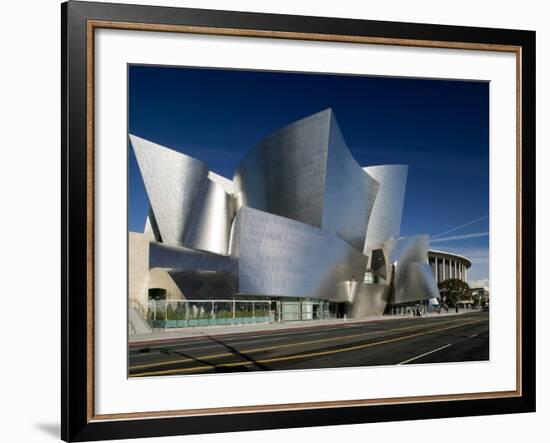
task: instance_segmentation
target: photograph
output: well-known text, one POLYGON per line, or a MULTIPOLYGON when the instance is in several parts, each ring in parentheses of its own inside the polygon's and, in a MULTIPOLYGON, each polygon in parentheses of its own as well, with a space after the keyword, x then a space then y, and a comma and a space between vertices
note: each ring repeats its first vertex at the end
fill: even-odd
POLYGON ((415 20, 360 9, 336 15, 319 10, 236 10, 70 1, 61 5, 61 438, 67 442, 258 431, 276 439, 286 429, 323 427, 322 437, 335 426, 373 424, 374 438, 385 438, 389 431, 398 439, 447 435, 463 437, 446 427, 452 417, 459 429, 474 418, 536 411, 536 119, 536 32, 528 26, 511 26, 492 19, 482 24, 456 11, 444 18, 416 16, 415 20), (444 422, 437 430, 424 420, 444 422))
POLYGON ((489 188, 490 82, 482 80, 395 77, 339 73, 278 71, 127 63, 127 315, 128 351, 127 376, 131 378, 221 374, 255 371, 283 371, 490 361, 489 188))

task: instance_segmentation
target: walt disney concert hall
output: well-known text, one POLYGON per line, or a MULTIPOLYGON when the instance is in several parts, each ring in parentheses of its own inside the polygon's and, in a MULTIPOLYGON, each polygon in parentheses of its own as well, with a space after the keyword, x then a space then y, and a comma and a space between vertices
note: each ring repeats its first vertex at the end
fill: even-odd
POLYGON ((438 287, 428 261, 429 235, 399 237, 408 170, 406 165, 360 166, 347 147, 332 110, 328 109, 293 123, 267 136, 243 157, 231 180, 216 174, 202 161, 132 135, 130 141, 138 163, 150 204, 144 233, 129 232, 129 297, 145 306, 150 299, 220 301, 243 300, 266 300, 279 312, 271 317, 278 321, 335 317, 363 317, 381 315, 406 305, 437 303, 438 287), (296 303, 310 316, 292 317, 296 303))

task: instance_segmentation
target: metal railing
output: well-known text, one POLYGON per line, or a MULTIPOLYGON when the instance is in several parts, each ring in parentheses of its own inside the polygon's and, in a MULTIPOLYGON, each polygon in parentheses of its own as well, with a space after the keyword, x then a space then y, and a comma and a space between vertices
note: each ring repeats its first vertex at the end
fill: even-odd
POLYGON ((275 321, 274 312, 271 308, 271 301, 261 300, 150 300, 148 304, 147 318, 150 324, 155 328, 165 329, 170 328, 179 328, 199 326, 216 326, 261 323, 267 323, 275 321))
MULTIPOLYGON (((250 324, 329 319, 336 316, 329 308, 329 302, 316 300, 297 300, 293 301, 264 299, 206 300, 149 300, 146 306, 135 299, 129 299, 129 308, 134 310, 152 330, 162 330, 202 326, 226 326, 250 324)), ((137 332, 137 325, 133 324, 129 315, 128 322, 129 334, 134 336, 137 332)))
MULTIPOLYGON (((144 307, 142 303, 138 300, 134 298, 129 298, 128 309, 133 311, 140 317, 144 324, 146 324, 149 329, 149 332, 152 332, 153 326, 148 319, 148 308, 144 307)), ((128 317, 128 325, 129 331, 127 332, 131 335, 135 335, 137 332, 137 327, 132 320, 131 316, 129 312, 128 317)))
POLYGON ((129 301, 129 308, 137 310, 143 317, 143 318, 147 318, 147 313, 148 309, 138 300, 134 298, 130 298, 129 301))

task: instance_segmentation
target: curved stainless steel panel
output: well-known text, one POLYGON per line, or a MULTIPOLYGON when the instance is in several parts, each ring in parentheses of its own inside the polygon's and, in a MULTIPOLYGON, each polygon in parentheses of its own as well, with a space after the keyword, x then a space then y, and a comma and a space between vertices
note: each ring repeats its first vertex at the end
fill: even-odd
POLYGON ((162 237, 161 239, 160 231, 152 210, 149 206, 148 214, 144 231, 146 234, 150 235, 151 239, 157 242, 162 242, 162 237))
POLYGON ((383 284, 375 284, 359 282, 351 282, 351 303, 347 311, 347 315, 352 318, 361 318, 373 316, 380 316, 383 314, 388 302, 390 295, 390 286, 383 284))
POLYGON ((389 265, 404 261, 414 261, 424 263, 427 261, 429 242, 429 235, 416 235, 414 236, 402 237, 388 240, 383 243, 383 248, 387 263, 389 265))
POLYGON ((234 177, 238 207, 245 206, 314 226, 334 233, 358 250, 362 251, 372 204, 378 188, 377 182, 365 173, 350 153, 341 134, 331 108, 283 127, 266 138, 250 151, 240 164, 234 177))
POLYGON ((379 184, 378 194, 374 202, 366 234, 366 239, 364 247, 364 254, 369 255, 372 250, 380 247, 383 242, 389 239, 399 237, 406 186, 408 167, 407 165, 382 165, 378 166, 364 167, 366 174, 376 180, 379 184))
POLYGON ((239 238, 238 245, 232 251, 238 255, 238 287, 240 293, 259 295, 319 298, 335 301, 349 301, 349 280, 363 280, 367 258, 357 251, 337 236, 306 224, 243 206, 237 215, 235 231, 239 238))
POLYGON ((131 141, 145 185, 153 215, 151 221, 155 220, 163 243, 186 246, 218 253, 227 254, 231 224, 234 213, 233 197, 225 192, 224 187, 230 187, 227 179, 209 172, 207 165, 201 161, 130 134, 131 141))
POLYGON ((234 200, 232 196, 228 195, 220 185, 209 179, 207 179, 196 198, 196 204, 190 225, 186 234, 184 244, 190 247, 227 255, 231 228, 231 223, 234 217, 234 200))
POLYGON ((233 181, 227 178, 217 174, 211 171, 209 171, 208 176, 208 178, 217 184, 221 186, 226 193, 230 195, 234 195, 235 193, 235 189, 233 181))
POLYGON ((163 242, 170 244, 184 244, 186 231, 190 223, 197 196, 203 183, 207 180, 208 168, 206 164, 201 161, 130 134, 130 138, 144 182, 151 206, 157 222, 163 242))
POLYGON ((372 205, 376 198, 379 186, 378 182, 364 172, 347 147, 333 114, 330 123, 330 134, 323 201, 322 229, 335 233, 359 251, 363 251, 372 205))
POLYGON ((400 262, 395 267, 394 288, 394 292, 392 300, 394 304, 407 302, 411 302, 430 299, 439 297, 439 293, 436 282, 430 267, 426 263, 412 262, 400 262))
POLYGON ((416 235, 418 236, 403 237, 389 240, 383 243, 383 249, 386 257, 389 276, 393 270, 393 277, 392 281, 394 289, 391 303, 395 304, 437 298, 439 295, 438 287, 431 269, 427 262, 429 242, 429 235, 416 235))
POLYGON ((237 168, 234 179, 238 204, 298 221, 321 228, 321 221, 323 205, 323 194, 325 178, 331 114, 329 109, 293 123, 275 132, 264 139, 246 155, 237 168))
POLYGON ((150 242, 149 247, 149 263, 150 275, 159 275, 157 271, 166 271, 185 298, 198 299, 228 299, 232 298, 236 291, 236 273, 231 258, 226 255, 217 254, 188 248, 150 242))
POLYGON ((229 256, 202 251, 192 249, 184 247, 178 247, 154 242, 150 242, 149 247, 149 269, 158 268, 191 271, 211 271, 232 272, 231 259, 229 256))

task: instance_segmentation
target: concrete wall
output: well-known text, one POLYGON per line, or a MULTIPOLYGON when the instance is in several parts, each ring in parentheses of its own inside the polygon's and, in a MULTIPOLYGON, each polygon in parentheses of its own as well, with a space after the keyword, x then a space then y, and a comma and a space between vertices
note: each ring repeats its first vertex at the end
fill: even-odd
POLYGON ((167 293, 166 295, 167 299, 183 299, 184 295, 167 271, 163 269, 155 269, 149 270, 149 252, 151 235, 133 232, 129 232, 128 283, 128 293, 129 299, 136 299, 144 308, 148 304, 148 288, 161 288, 166 289, 167 293))
POLYGON ((133 232, 129 232, 128 239, 129 243, 128 248, 128 295, 130 299, 135 299, 145 307, 147 302, 148 278, 149 246, 150 235, 133 232))
POLYGON ((171 276, 168 271, 161 269, 151 269, 149 272, 148 284, 148 288, 162 288, 166 290, 166 299, 173 300, 179 300, 185 298, 183 293, 175 282, 171 276))

